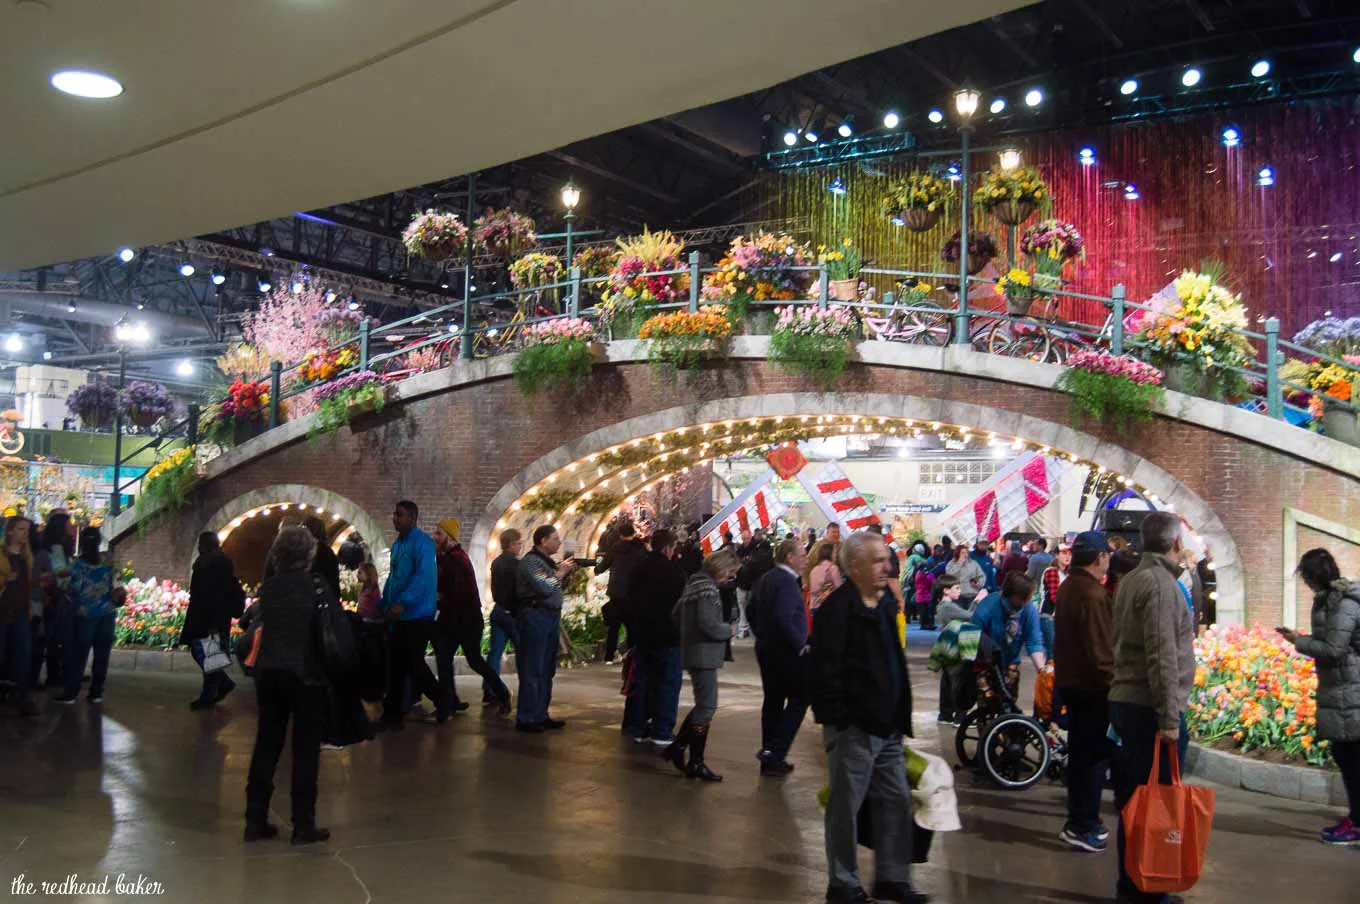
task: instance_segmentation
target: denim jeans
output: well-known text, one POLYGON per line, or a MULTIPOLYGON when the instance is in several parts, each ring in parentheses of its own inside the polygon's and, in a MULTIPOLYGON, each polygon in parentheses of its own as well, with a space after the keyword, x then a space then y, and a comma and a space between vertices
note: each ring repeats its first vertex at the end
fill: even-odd
POLYGON ((520 642, 518 647, 519 691, 517 723, 523 725, 541 724, 549 718, 553 682, 557 665, 561 614, 559 610, 534 607, 523 610, 518 619, 520 642))
MULTIPOLYGON (((513 643, 517 649, 519 644, 518 629, 515 617, 504 607, 494 607, 489 617, 491 627, 488 654, 486 660, 489 667, 498 677, 501 673, 501 662, 507 643, 513 643)), ((483 685, 483 697, 495 697, 495 691, 490 681, 484 678, 483 685)))
POLYGON ((86 662, 93 650, 92 678, 89 693, 91 698, 102 696, 114 639, 115 614, 111 612, 105 615, 94 617, 76 616, 73 623, 69 653, 65 667, 65 696, 73 697, 78 694, 86 662))
POLYGON ((0 649, 3 653, 10 679, 15 683, 18 696, 22 699, 27 697, 31 691, 33 683, 30 662, 32 639, 29 616, 24 616, 7 625, 0 626, 0 649))
MULTIPOLYGON (((215 705, 224 692, 235 687, 235 682, 231 679, 226 668, 210 673, 204 672, 202 686, 198 701, 199 707, 210 707, 215 705)), ((188 643, 192 657, 202 670, 205 657, 202 640, 195 640, 188 643)), ((223 650, 229 650, 229 632, 220 632, 217 636, 218 643, 223 650)))
POLYGON ((633 678, 628 700, 629 732, 636 737, 667 741, 672 739, 678 710, 683 674, 681 648, 677 646, 657 647, 639 644, 633 648, 634 665, 633 678))
MULTIPOLYGON (((1117 892, 1135 901, 1162 902, 1169 900, 1168 895, 1144 893, 1138 890, 1125 870, 1125 825, 1121 813, 1139 785, 1148 784, 1155 747, 1160 743, 1156 710, 1152 708, 1130 703, 1112 701, 1109 705, 1110 723, 1120 741, 1113 773, 1116 810, 1121 814, 1117 834, 1118 877, 1117 892)), ((1158 783, 1170 784, 1170 757, 1164 748, 1160 762, 1158 783)), ((1182 713, 1178 749, 1182 765, 1188 744, 1187 727, 1182 713)))

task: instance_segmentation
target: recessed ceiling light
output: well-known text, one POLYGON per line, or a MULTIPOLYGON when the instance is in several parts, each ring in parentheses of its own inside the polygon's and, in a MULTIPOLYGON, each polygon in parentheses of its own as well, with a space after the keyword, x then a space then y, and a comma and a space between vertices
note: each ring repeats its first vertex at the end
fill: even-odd
POLYGON ((944 118, 943 112, 937 109, 932 109, 929 113, 927 117, 931 123, 937 124, 943 122, 944 118))
POLYGON ((52 86, 66 94, 85 98, 106 99, 118 96, 123 92, 123 85, 112 77, 96 72, 81 70, 62 70, 52 74, 50 81, 52 86))

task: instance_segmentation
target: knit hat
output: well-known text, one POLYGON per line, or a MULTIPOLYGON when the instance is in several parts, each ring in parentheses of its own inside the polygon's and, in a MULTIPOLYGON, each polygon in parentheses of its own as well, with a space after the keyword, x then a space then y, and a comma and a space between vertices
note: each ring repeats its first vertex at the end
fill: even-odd
POLYGON ((456 541, 460 540, 461 525, 459 520, 455 518, 449 518, 438 522, 438 526, 447 536, 456 541))

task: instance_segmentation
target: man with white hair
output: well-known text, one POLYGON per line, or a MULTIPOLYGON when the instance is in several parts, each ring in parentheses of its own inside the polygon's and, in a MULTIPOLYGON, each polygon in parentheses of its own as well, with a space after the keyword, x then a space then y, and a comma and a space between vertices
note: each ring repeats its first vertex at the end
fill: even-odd
POLYGON ((903 738, 911 730, 911 693, 904 651, 897 637, 894 599, 886 587, 890 579, 889 552, 880 535, 860 531, 843 540, 839 562, 848 579, 825 599, 815 612, 812 634, 813 681, 812 706, 817 722, 823 725, 830 791, 824 820, 829 875, 827 904, 858 904, 871 901, 922 902, 927 899, 913 889, 908 878, 912 859, 912 806, 903 753, 903 738), (857 861, 857 823, 860 807, 869 801, 875 856, 875 877, 872 900, 861 886, 857 861))

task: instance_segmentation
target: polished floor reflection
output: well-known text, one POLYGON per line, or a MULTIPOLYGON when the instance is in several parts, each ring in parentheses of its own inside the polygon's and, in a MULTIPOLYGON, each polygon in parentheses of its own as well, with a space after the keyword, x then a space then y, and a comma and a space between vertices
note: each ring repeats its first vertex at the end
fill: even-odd
MULTIPOLYGON (((323 753, 319 818, 335 832, 331 844, 301 850, 277 841, 245 846, 240 841, 244 781, 255 723, 247 684, 216 714, 193 714, 186 706, 195 689, 193 675, 114 672, 104 706, 47 707, 39 719, 0 718, 0 893, 9 894, 16 876, 28 881, 144 879, 164 886, 163 900, 205 902, 424 902, 436 899, 477 902, 818 901, 825 886, 821 817, 814 797, 825 776, 817 731, 808 722, 792 754, 799 768, 788 780, 759 779, 756 772, 759 690, 749 647, 724 677, 708 759, 727 781, 706 787, 686 781, 619 735, 617 671, 597 666, 560 675, 555 714, 570 720, 563 733, 528 737, 476 706, 441 729, 419 725, 351 750, 323 753)), ((964 831, 937 840, 931 863, 919 871, 918 884, 940 902, 1096 902, 1110 900, 1115 856, 1072 853, 1057 838, 1063 814, 1062 789, 1046 784, 1020 794, 997 791, 959 773, 964 831)), ((1313 835, 1334 813, 1246 792, 1221 790, 1207 874, 1189 901, 1354 901, 1360 876, 1360 851, 1324 848, 1313 835)), ((934 724, 934 682, 918 650, 912 650, 919 737, 947 749, 934 724)), ((286 779, 275 799, 275 814, 287 814, 286 779)), ((59 900, 105 900, 98 893, 59 900)))

